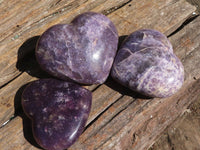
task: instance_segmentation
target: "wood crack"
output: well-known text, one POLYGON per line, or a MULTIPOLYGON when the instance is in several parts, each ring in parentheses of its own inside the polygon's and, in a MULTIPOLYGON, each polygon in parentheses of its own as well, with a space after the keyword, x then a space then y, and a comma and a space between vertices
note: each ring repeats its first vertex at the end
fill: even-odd
POLYGON ((105 16, 106 15, 110 14, 119 9, 130 3, 132 0, 130 0, 120 5, 116 6, 113 7, 107 10, 105 10, 102 12, 105 16))
POLYGON ((177 29, 167 36, 168 38, 176 34, 186 26, 196 19, 199 15, 199 14, 194 13, 186 19, 177 29))
MULTIPOLYGON (((124 126, 126 126, 126 124, 120 128, 113 134, 111 135, 113 136, 111 136, 103 142, 96 148, 94 149, 96 150, 97 149, 101 149, 102 146, 113 137, 118 134, 119 131, 123 129, 124 126)), ((129 107, 129 106, 135 102, 136 99, 137 100, 136 98, 133 102, 132 100, 129 104, 130 105, 128 105, 121 110, 115 115, 114 115, 110 121, 110 122, 114 119, 121 113, 129 107)), ((150 101, 146 101, 144 105, 141 107, 142 108, 138 110, 134 115, 132 118, 135 118, 133 117, 137 115, 137 114, 141 113, 141 110, 142 109, 146 107, 148 107, 148 103, 150 103, 150 101)), ((108 125, 108 123, 104 125, 104 128, 107 124, 108 125)), ((128 121, 127 125, 129 123, 128 121)), ((129 132, 131 131, 126 131, 129 132)), ((111 149, 114 147, 110 148, 111 149)))
POLYGON ((0 86, 0 90, 1 89, 16 79, 22 74, 24 73, 22 72, 19 73, 19 74, 4 84, 0 86))
MULTIPOLYGON (((111 104, 110 103, 110 107, 109 105, 105 110, 100 113, 92 120, 88 123, 85 129, 86 131, 88 127, 89 128, 95 121, 99 119, 102 115, 103 114, 115 103, 120 100, 123 96, 121 96, 117 99, 116 100, 116 101, 111 104)), ((104 126, 103 125, 103 127, 104 127, 104 126)))
POLYGON ((0 127, 0 129, 7 125, 7 124, 17 116, 13 115, 10 119, 4 122, 0 127))
POLYGON ((174 150, 174 146, 168 133, 167 135, 167 140, 171 149, 172 150, 174 150))
POLYGON ((100 83, 99 85, 96 85, 98 86, 91 90, 93 91, 90 92, 93 92, 97 90, 101 85, 100 83))

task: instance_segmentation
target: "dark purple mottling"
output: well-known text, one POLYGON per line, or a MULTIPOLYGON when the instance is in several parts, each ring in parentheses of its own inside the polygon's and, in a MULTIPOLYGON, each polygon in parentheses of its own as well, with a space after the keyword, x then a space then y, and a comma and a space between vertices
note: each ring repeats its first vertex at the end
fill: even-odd
POLYGON ((45 149, 52 150, 62 150, 67 148, 71 146, 78 138, 82 132, 86 123, 91 107, 91 103, 92 97, 91 92, 84 88, 76 84, 62 81, 54 79, 42 79, 33 82, 27 86, 23 93, 22 98, 22 105, 25 113, 31 118, 33 125, 33 133, 36 140, 39 145, 45 149))
POLYGON ((153 30, 149 30, 139 30, 131 34, 124 42, 118 52, 116 57, 112 68, 111 75, 114 79, 123 85, 133 90, 141 93, 148 96, 153 97, 166 97, 170 96, 176 92, 180 89, 183 83, 184 79, 184 71, 183 66, 179 59, 173 54, 172 46, 171 45, 165 36, 157 31, 153 30))
POLYGON ((43 33, 40 38, 37 45, 36 52, 36 57, 38 62, 43 69, 52 75, 64 80, 69 78, 79 83, 88 84, 97 84, 105 82, 110 72, 111 67, 117 50, 118 40, 118 36, 117 31, 113 23, 105 16, 101 14, 92 12, 87 12, 78 16, 69 24, 60 24, 53 26, 43 33))

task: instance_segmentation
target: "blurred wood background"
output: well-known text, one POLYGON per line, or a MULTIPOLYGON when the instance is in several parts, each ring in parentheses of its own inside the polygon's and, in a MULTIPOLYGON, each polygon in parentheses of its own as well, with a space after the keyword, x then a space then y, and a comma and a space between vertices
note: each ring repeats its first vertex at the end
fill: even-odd
MULTIPOLYGON (((200 99, 200 18, 198 14, 197 7, 190 0, 139 0, 81 0, 77 1, 73 0, 14 0, 0 0, 0 150, 34 150, 41 149, 34 140, 31 130, 31 125, 30 121, 23 113, 20 102, 21 95, 25 86, 31 81, 41 78, 51 77, 40 69, 34 57, 34 51, 36 43, 40 35, 48 28, 53 25, 60 23, 69 23, 76 16, 81 13, 88 11, 93 11, 102 13, 109 17, 116 26, 119 34, 120 42, 129 34, 138 29, 145 28, 149 28, 158 30, 168 36, 173 46, 175 54, 179 57, 184 66, 185 72, 185 79, 183 87, 174 95, 168 98, 161 99, 157 98, 152 99, 148 99, 125 88, 115 82, 109 77, 107 81, 101 85, 94 85, 85 87, 93 92, 93 100, 92 109, 85 130, 76 143, 69 148, 69 150, 93 150, 97 149, 106 150, 141 150, 150 148, 162 134, 166 129, 170 125, 187 111, 189 106, 194 102, 200 99)), ((153 147, 159 149, 159 143, 153 147)))

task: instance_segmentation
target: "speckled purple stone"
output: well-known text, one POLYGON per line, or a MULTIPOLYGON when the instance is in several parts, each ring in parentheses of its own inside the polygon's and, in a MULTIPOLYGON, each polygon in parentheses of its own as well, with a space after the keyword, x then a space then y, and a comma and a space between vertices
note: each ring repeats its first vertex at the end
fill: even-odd
POLYGON ((64 80, 69 78, 79 83, 88 84, 97 84, 105 82, 110 72, 111 67, 117 50, 118 42, 118 36, 117 31, 114 25, 107 17, 102 14, 91 12, 87 12, 78 16, 69 24, 60 24, 53 26, 43 33, 40 38, 37 45, 36 52, 36 57, 38 62, 43 69, 52 75, 64 80))
POLYGON ((118 52, 112 67, 111 75, 116 81, 129 88, 142 94, 152 97, 166 97, 170 96, 176 92, 180 89, 183 83, 184 79, 184 71, 183 66, 179 59, 173 54, 173 50, 171 45, 167 38, 164 35, 157 31, 148 29, 139 30, 131 34, 124 42, 118 52))
POLYGON ((25 89, 22 96, 22 105, 24 110, 27 115, 31 118, 33 126, 33 133, 36 140, 39 145, 45 149, 52 150, 62 150, 67 148, 71 146, 78 138, 81 134, 87 121, 88 117, 91 107, 91 103, 92 97, 91 92, 84 88, 76 84, 62 81, 54 79, 42 79, 33 82, 29 85, 25 89))

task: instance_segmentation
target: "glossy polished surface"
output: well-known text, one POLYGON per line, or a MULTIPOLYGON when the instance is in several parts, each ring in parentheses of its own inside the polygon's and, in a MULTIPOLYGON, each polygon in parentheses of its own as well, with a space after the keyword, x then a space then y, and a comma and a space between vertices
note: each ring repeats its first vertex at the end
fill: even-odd
POLYGON ((45 149, 52 150, 62 150, 67 148, 71 146, 78 138, 84 129, 91 107, 92 96, 90 91, 76 84, 53 79, 42 79, 33 82, 28 85, 24 91, 22 97, 22 105, 24 110, 27 115, 31 118, 33 126, 33 134, 38 144, 45 149))
POLYGON ((180 89, 183 83, 184 79, 184 71, 183 66, 179 59, 173 54, 172 46, 166 37, 161 33, 157 31, 153 30, 140 30, 131 34, 124 42, 119 50, 115 59, 111 73, 112 77, 118 82, 127 87, 142 94, 152 97, 166 97, 170 96, 176 92, 180 89))
POLYGON ((101 14, 92 12, 87 12, 78 16, 73 20, 71 24, 61 24, 53 26, 43 33, 40 38, 36 50, 36 57, 39 63, 43 69, 52 75, 65 80, 69 78, 79 83, 88 84, 97 84, 105 82, 110 72, 111 67, 117 50, 118 42, 118 36, 117 31, 113 23, 105 16, 101 14))

